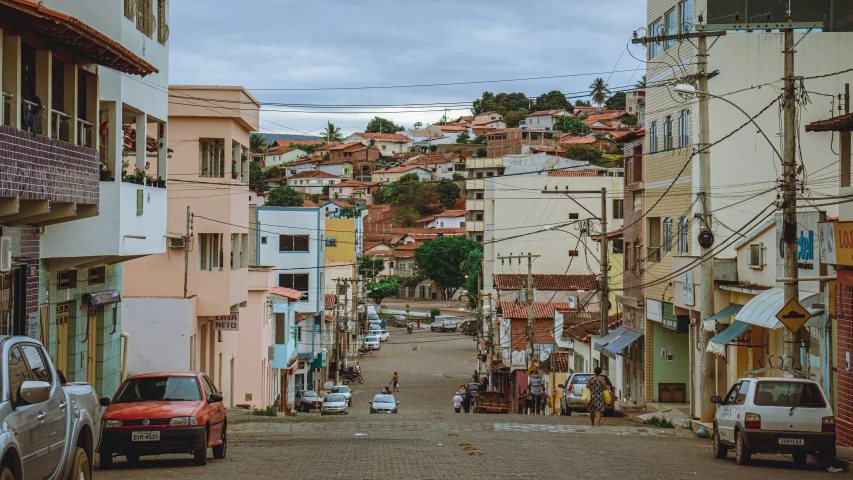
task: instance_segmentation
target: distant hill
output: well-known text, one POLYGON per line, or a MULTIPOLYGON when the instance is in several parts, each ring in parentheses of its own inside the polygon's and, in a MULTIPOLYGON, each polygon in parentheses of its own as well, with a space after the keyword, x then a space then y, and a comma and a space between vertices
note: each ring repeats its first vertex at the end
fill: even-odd
POLYGON ((306 135, 292 135, 280 134, 260 133, 268 139, 268 143, 272 143, 278 140, 284 140, 291 141, 294 143, 299 143, 300 141, 313 140, 323 140, 322 137, 306 135))

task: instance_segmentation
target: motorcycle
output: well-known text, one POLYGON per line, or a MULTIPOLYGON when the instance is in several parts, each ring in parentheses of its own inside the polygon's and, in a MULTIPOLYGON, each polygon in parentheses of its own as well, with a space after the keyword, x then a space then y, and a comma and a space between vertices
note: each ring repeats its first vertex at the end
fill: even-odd
POLYGON ((374 356, 373 350, 369 348, 365 347, 363 347, 358 349, 357 354, 360 357, 364 356, 368 356, 368 355, 372 357, 374 356))
POLYGON ((352 382, 358 381, 359 384, 363 384, 364 380, 360 372, 353 372, 351 373, 344 373, 343 378, 343 385, 347 385, 352 382))
POLYGON ((413 328, 411 325, 408 325, 407 328, 408 333, 411 334, 412 334, 413 328))

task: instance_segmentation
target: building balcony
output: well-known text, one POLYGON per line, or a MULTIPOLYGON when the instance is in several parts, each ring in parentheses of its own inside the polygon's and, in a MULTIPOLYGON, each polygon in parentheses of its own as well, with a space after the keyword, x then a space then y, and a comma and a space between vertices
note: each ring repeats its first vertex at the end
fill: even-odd
POLYGON ((502 157, 488 157, 484 158, 468 158, 466 161, 466 169, 469 170, 475 169, 496 168, 503 168, 504 166, 502 157))
POLYGON ((10 225, 29 224, 45 226, 98 215, 100 159, 96 150, 5 126, 0 126, 0 142, 4 147, 0 149, 0 170, 3 180, 0 184, 0 222, 10 225))
POLYGON ((485 178, 477 178, 475 179, 470 179, 466 180, 466 190, 470 191, 471 190, 485 190, 485 178))
POLYGON ((42 239, 40 255, 44 258, 72 258, 78 268, 86 264, 115 263, 147 255, 166 252, 167 200, 167 190, 163 188, 118 181, 103 181, 99 183, 100 211, 98 215, 74 222, 48 227, 42 239))
POLYGON ((467 220, 466 223, 466 228, 467 232, 483 232, 485 228, 484 229, 485 221, 467 220))

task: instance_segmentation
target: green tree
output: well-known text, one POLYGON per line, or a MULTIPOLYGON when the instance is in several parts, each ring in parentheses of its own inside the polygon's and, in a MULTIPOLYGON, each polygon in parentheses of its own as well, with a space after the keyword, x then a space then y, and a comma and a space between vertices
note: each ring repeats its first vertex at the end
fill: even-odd
POLYGON ((258 193, 263 193, 265 189, 264 186, 265 173, 258 163, 254 162, 250 162, 250 188, 254 191, 258 193))
POLYGON ((599 106, 602 106, 608 97, 610 93, 608 86, 603 79, 599 77, 600 78, 596 78, 590 86, 590 96, 591 100, 599 106))
POLYGON ((635 86, 638 89, 642 89, 646 88, 646 75, 643 75, 641 79, 636 82, 635 86))
POLYGON ((377 116, 368 123, 365 131, 368 133, 396 133, 397 131, 401 131, 405 129, 403 126, 397 125, 391 121, 377 116))
POLYGON ((466 178, 463 174, 456 172, 454 172, 452 176, 452 180, 455 181, 464 181, 467 179, 466 178))
POLYGON ((337 214, 336 213, 337 218, 359 218, 360 214, 359 209, 355 207, 342 207, 338 209, 337 214))
POLYGON ((429 150, 432 154, 433 153, 437 152, 438 148, 438 146, 436 145, 431 145, 429 146, 429 150))
POLYGON ((482 93, 482 97, 480 99, 474 100, 472 107, 472 113, 475 115, 489 111, 495 110, 497 105, 495 101, 495 95, 491 92, 487 91, 482 93))
POLYGON ((488 152, 487 148, 483 147, 479 147, 475 152, 478 158, 484 158, 488 156, 488 152))
POLYGON ((478 249, 470 251, 465 262, 466 279, 463 287, 468 293, 469 307, 473 310, 478 309, 478 279, 482 277, 482 260, 484 256, 483 251, 478 249))
POLYGON ((605 101, 605 107, 610 110, 625 110, 626 106, 626 94, 623 92, 616 92, 605 101))
POLYGON ((264 172, 264 179, 270 179, 281 178, 285 176, 285 173, 281 166, 276 165, 269 168, 264 172))
POLYGON ((397 280, 390 278, 382 279, 377 282, 369 282, 367 286, 368 291, 367 295, 376 305, 380 305, 384 298, 395 296, 399 293, 400 285, 397 280))
POLYGON ((487 143, 487 141, 488 137, 484 134, 478 134, 471 142, 471 143, 476 144, 483 144, 487 143))
POLYGON ((582 100, 578 100, 575 102, 575 106, 584 106, 588 107, 592 105, 591 104, 589 101, 582 100))
POLYGON ((467 132, 462 132, 457 135, 456 139, 456 143, 462 144, 466 144, 469 142, 470 136, 467 132))
POLYGON ((504 120, 507 124, 508 127, 513 128, 518 127, 520 120, 524 117, 530 113, 526 108, 521 108, 521 109, 509 111, 504 115, 504 120))
POLYGON ((340 128, 336 127, 332 122, 327 122, 327 126, 322 133, 323 138, 328 142, 339 141, 343 139, 343 136, 340 128))
POLYGON ((299 207, 303 206, 304 202, 297 192, 291 188, 286 186, 285 186, 272 189, 267 196, 265 204, 266 206, 289 207, 299 207))
POLYGON ((442 237, 432 240, 426 240, 424 244, 414 250, 415 264, 415 273, 434 281, 442 292, 444 299, 450 299, 465 282, 465 275, 462 266, 472 251, 477 250, 482 251, 482 244, 461 236, 442 237))
POLYGON ((383 186, 385 185, 374 188, 372 195, 375 204, 389 204, 388 192, 389 194, 389 186, 383 186))
POLYGON ((628 126, 634 126, 638 125, 638 117, 635 115, 630 114, 625 116, 621 119, 621 124, 628 126))
POLYGON ((562 147, 566 152, 566 156, 571 159, 585 161, 596 162, 601 160, 602 156, 601 151, 596 148, 591 147, 587 145, 569 144, 562 147))
POLYGON ((417 225, 417 220, 421 217, 414 208, 408 207, 403 207, 395 210, 393 217, 393 223, 398 226, 410 228, 417 225))
POLYGON ((304 151, 310 155, 314 152, 314 150, 326 144, 304 144, 292 142, 288 144, 290 148, 296 148, 304 151))
POLYGON ((423 127, 423 123, 419 121, 414 123, 413 128, 417 129, 421 129, 423 127))
POLYGON ((250 133, 250 151, 254 153, 262 153, 268 151, 268 140, 266 136, 259 133, 250 133))
POLYGON ((561 92, 557 90, 553 90, 538 97, 532 107, 533 111, 551 110, 562 109, 566 109, 570 112, 574 110, 571 104, 561 92))
POLYGON ((381 258, 376 258, 370 255, 360 255, 357 260, 357 270, 359 275, 365 278, 375 278, 385 267, 385 261, 381 258))
POLYGON ((448 209, 452 208, 461 194, 459 187, 454 182, 445 179, 439 182, 436 187, 440 201, 445 208, 448 209))
POLYGON ((576 118, 568 116, 562 116, 555 121, 553 128, 565 133, 571 133, 577 136, 585 135, 588 131, 587 126, 581 121, 576 118))

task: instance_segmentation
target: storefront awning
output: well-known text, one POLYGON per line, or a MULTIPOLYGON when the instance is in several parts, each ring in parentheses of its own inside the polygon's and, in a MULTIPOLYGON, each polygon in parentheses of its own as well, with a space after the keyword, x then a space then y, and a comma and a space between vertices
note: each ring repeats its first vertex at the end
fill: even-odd
POLYGON ((121 302, 120 292, 117 290, 107 290, 109 291, 96 292, 83 295, 83 301, 92 307, 96 307, 102 305, 117 303, 121 302))
POLYGON ((733 341, 747 331, 751 326, 750 324, 740 321, 735 320, 731 325, 715 336, 710 340, 707 348, 707 352, 713 353, 721 356, 725 356, 725 346, 733 341))
POLYGON ((625 327, 620 327, 617 331, 623 330, 620 336, 605 346, 601 351, 604 354, 611 358, 615 359, 617 355, 621 353, 624 349, 643 336, 641 332, 625 327))
MULTIPOLYGON (((775 329, 785 328, 784 326, 775 316, 785 305, 783 289, 777 287, 765 291, 750 299, 736 315, 735 320, 764 328, 775 329)), ((798 299, 809 312, 813 316, 823 314, 823 310, 807 308, 818 301, 819 295, 811 292, 807 292, 799 291, 798 299)))
POLYGON ((743 305, 735 304, 731 304, 707 318, 703 323, 703 329, 708 332, 712 332, 716 330, 716 324, 718 320, 722 320, 728 318, 737 313, 743 308, 743 305))
POLYGON ((603 347, 618 338, 621 333, 620 330, 625 327, 620 327, 616 329, 608 333, 608 334, 594 342, 594 351, 602 351, 603 347))

